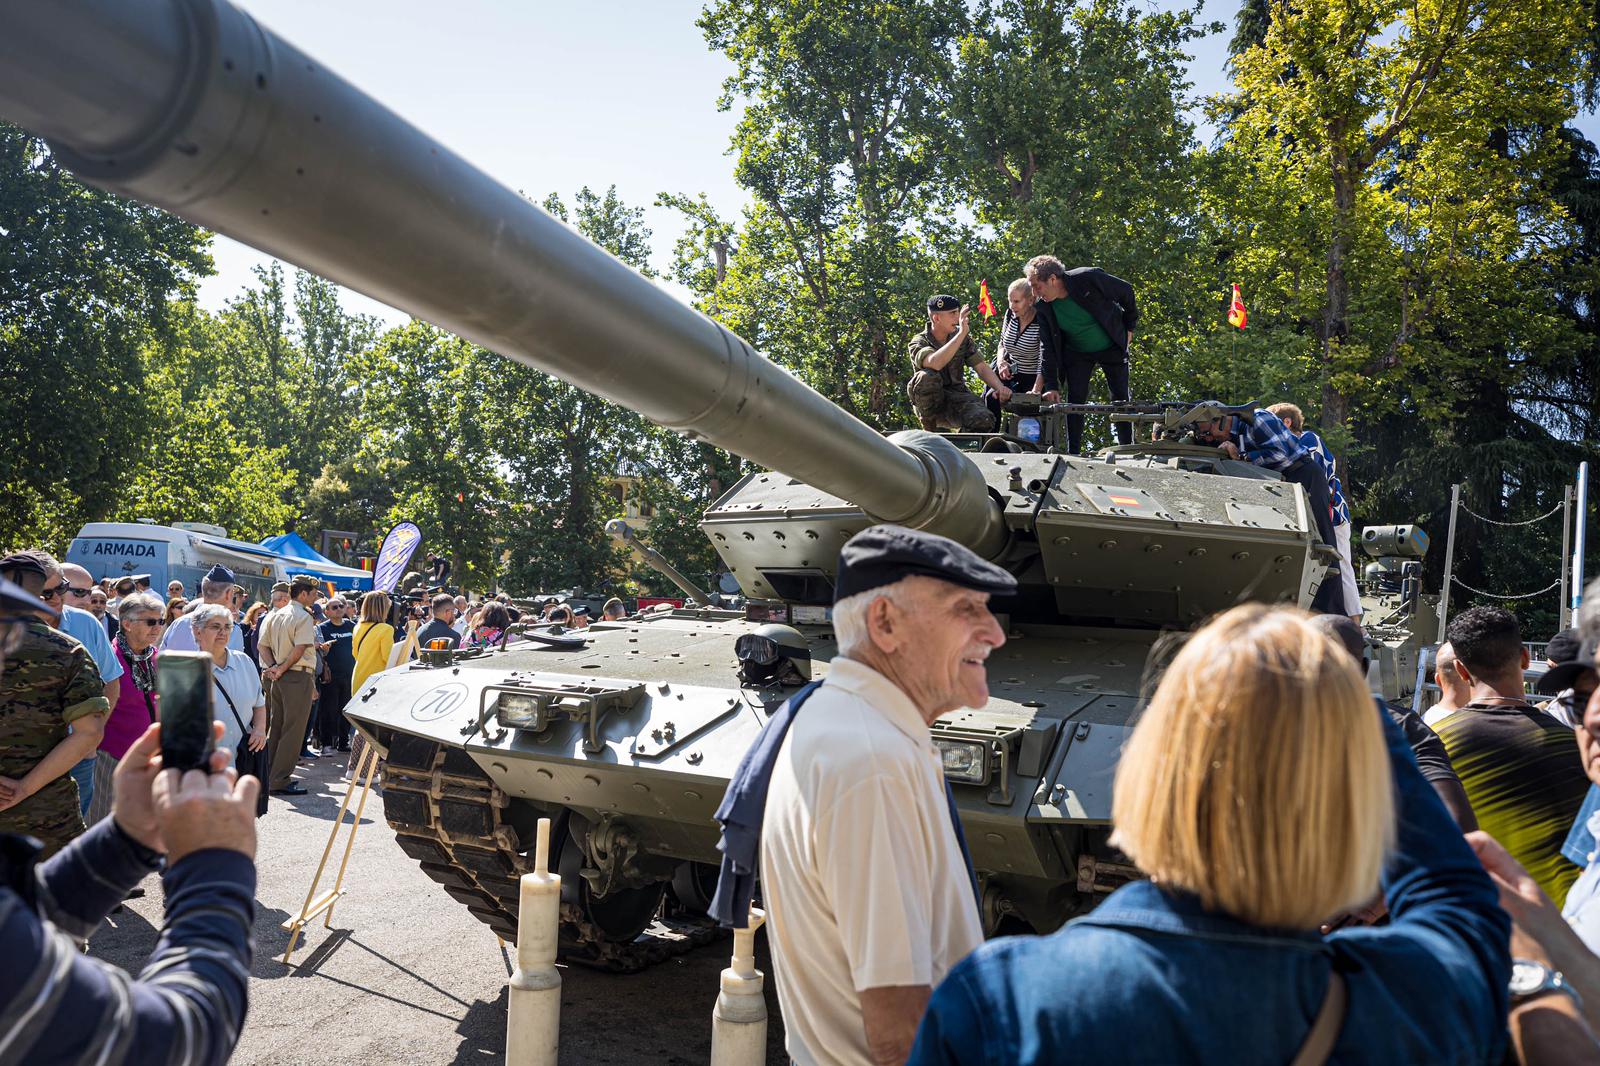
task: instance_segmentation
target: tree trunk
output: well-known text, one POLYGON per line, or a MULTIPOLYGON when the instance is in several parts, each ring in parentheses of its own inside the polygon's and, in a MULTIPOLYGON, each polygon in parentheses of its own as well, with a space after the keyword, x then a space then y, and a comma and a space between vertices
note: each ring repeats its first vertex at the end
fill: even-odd
POLYGON ((1324 426, 1344 424, 1349 412, 1349 398, 1335 385, 1333 377, 1337 356, 1348 335, 1350 287, 1345 267, 1355 221, 1357 176, 1351 159, 1340 143, 1341 130, 1335 129, 1332 156, 1332 179, 1334 210, 1332 229, 1327 254, 1326 296, 1322 334, 1323 349, 1322 422, 1324 426))

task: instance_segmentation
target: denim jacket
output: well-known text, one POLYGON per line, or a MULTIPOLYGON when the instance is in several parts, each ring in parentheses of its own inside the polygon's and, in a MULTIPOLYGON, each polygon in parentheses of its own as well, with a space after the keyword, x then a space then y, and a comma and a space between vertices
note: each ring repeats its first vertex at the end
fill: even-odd
POLYGON ((1397 791, 1397 843, 1381 879, 1393 920, 1387 927, 1342 929, 1324 938, 1310 931, 1264 929, 1203 908, 1194 896, 1140 881, 1117 890, 1098 909, 1048 936, 1004 938, 986 943, 956 967, 934 992, 916 1040, 910 1063, 1288 1063, 1303 1043, 1320 1006, 1332 966, 1345 975, 1349 1010, 1331 1061, 1339 1063, 1430 1064, 1500 1063, 1505 1050, 1510 921, 1497 904, 1496 891, 1438 798, 1423 779, 1400 732, 1381 710, 1397 791))

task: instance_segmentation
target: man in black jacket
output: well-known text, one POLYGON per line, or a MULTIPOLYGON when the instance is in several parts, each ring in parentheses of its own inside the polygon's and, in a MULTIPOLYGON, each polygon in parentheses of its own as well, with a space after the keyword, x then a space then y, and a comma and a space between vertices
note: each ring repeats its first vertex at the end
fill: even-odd
MULTIPOLYGON (((1066 268, 1055 256, 1039 255, 1029 261, 1024 271, 1037 297, 1046 365, 1058 367, 1070 403, 1086 403, 1092 371, 1097 365, 1103 369, 1112 401, 1129 399, 1129 343, 1138 315, 1133 287, 1123 280, 1095 267, 1066 268)), ((1069 450, 1076 455, 1082 452, 1083 416, 1068 416, 1069 450)), ((1115 430, 1122 445, 1132 443, 1132 423, 1115 422, 1115 430)), ((1057 376, 1046 370, 1047 379, 1057 376)))

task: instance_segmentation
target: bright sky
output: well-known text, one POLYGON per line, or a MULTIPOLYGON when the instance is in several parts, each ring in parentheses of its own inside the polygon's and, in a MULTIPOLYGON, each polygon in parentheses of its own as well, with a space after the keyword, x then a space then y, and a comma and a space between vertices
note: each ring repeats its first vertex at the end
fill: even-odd
MULTIPOLYGON (((414 0, 236 0, 257 19, 501 181, 538 199, 555 190, 566 200, 583 184, 600 191, 614 183, 626 204, 644 207, 657 261, 663 266, 682 227, 678 214, 650 206, 658 192, 705 193, 723 216, 736 216, 746 197, 733 181, 728 146, 737 116, 716 110, 717 95, 731 64, 709 50, 694 22, 703 5, 699 0, 616 0, 586 8, 544 0, 456 0, 448 5, 414 0)), ((252 281, 250 269, 268 258, 221 236, 213 244, 217 275, 201 283, 201 303, 217 310, 252 281)), ((1199 93, 1217 92, 1227 84, 1222 69, 1237 3, 1212 1, 1204 17, 1224 21, 1229 29, 1196 43, 1190 77, 1199 93)), ((356 293, 346 293, 346 307, 399 323, 407 317, 356 293)), ((1580 124, 1593 139, 1598 126, 1592 117, 1580 124)), ((1152 8, 1179 8, 1173 0, 1151 0, 1152 8)))

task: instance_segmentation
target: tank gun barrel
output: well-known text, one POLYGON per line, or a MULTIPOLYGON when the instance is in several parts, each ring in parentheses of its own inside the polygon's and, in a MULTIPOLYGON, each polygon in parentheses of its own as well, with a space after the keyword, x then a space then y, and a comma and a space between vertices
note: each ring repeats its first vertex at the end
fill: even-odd
POLYGON ((641 542, 632 528, 622 518, 608 520, 604 529, 607 534, 622 545, 644 564, 658 571, 688 597, 703 606, 711 606, 714 602, 712 597, 697 586, 659 553, 641 542))
POLYGON ((223 0, 0 0, 0 115, 46 138, 59 161, 88 182, 180 215, 627 407, 659 424, 708 441, 852 502, 875 518, 943 532, 992 557, 1008 539, 998 506, 951 444, 923 434, 903 434, 892 443, 761 355, 737 336, 675 298, 223 0))

